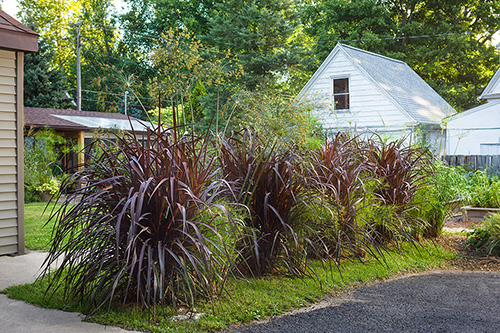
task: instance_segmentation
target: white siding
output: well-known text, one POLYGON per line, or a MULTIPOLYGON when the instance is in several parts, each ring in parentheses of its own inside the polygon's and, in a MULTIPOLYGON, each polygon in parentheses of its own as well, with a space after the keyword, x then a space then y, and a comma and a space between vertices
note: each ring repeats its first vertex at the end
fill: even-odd
MULTIPOLYGON (((469 112, 450 118, 447 125, 447 155, 481 155, 481 144, 497 143, 500 142, 500 103, 497 102, 493 103, 490 102, 485 105, 479 107, 477 111, 473 112, 469 112)), ((485 149, 483 147, 483 153, 486 153, 485 149)))
POLYGON ((398 131, 411 124, 411 119, 398 108, 393 101, 376 86, 374 82, 367 77, 365 73, 359 70, 343 52, 339 51, 332 57, 330 61, 318 74, 305 93, 302 99, 307 103, 311 103, 318 117, 326 128, 333 129, 357 128, 359 129, 368 128, 381 131, 398 131), (337 78, 344 77, 350 77, 350 112, 335 112, 333 105, 333 77, 337 78))
POLYGON ((17 119, 16 115, 17 107, 17 88, 16 83, 17 63, 16 52, 10 51, 0 50, 0 254, 14 253, 18 251, 19 234, 18 229, 18 217, 17 208, 18 204, 17 181, 17 119))

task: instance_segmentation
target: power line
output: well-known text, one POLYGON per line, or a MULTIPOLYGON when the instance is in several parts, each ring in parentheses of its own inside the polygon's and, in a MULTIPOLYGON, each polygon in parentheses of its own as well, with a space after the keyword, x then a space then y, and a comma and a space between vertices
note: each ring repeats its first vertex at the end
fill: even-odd
MULTIPOLYGON (((340 39, 328 41, 310 41, 305 44, 324 43, 349 42, 371 41, 380 40, 398 40, 407 39, 428 38, 449 36, 458 35, 463 35, 476 34, 490 32, 497 32, 499 29, 486 29, 488 30, 473 31, 471 32, 467 31, 463 32, 447 33, 418 35, 404 36, 379 37, 373 38, 346 39, 340 39)), ((141 36, 154 41, 160 45, 164 45, 167 43, 158 41, 163 37, 159 36, 147 35, 136 30, 134 30, 122 26, 117 29, 121 29, 133 34, 141 36)), ((137 41, 126 41, 134 44, 142 44, 141 42, 137 41)), ((102 28, 110 30, 110 28, 103 25, 100 25, 102 28)), ((217 46, 219 45, 214 45, 203 43, 204 45, 209 46, 217 46)))

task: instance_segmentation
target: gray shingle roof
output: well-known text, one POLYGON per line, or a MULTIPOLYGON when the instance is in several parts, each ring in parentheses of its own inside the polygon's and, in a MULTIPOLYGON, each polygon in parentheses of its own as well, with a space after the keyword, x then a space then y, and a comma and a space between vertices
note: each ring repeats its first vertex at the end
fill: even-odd
POLYGON ((77 130, 91 131, 99 128, 112 129, 119 129, 128 131, 132 130, 130 123, 136 132, 147 132, 148 124, 140 121, 133 117, 129 117, 123 114, 88 111, 82 111, 63 109, 59 109, 32 107, 25 107, 25 127, 39 128, 48 127, 60 130, 77 130))
POLYGON ((440 123, 443 118, 456 113, 454 109, 434 90, 416 73, 404 62, 383 56, 347 45, 343 44, 336 45, 341 48, 363 70, 384 90, 388 93, 391 98, 411 117, 416 121, 420 123, 440 123))

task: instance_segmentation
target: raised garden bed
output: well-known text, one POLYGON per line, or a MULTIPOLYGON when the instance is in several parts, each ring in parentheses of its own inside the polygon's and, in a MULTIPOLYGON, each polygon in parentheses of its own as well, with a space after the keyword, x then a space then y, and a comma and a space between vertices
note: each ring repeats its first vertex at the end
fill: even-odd
POLYGON ((485 216, 492 213, 496 213, 500 212, 500 208, 487 208, 468 206, 466 206, 461 208, 462 209, 463 219, 464 222, 480 222, 484 220, 485 216))

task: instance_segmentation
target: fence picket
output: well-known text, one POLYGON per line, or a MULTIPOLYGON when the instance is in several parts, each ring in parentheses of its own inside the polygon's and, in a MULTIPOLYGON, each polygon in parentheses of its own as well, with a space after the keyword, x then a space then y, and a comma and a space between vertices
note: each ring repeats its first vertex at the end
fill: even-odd
POLYGON ((488 170, 488 173, 493 173, 495 174, 500 173, 500 155, 445 155, 444 160, 448 165, 455 166, 461 166, 469 169, 476 170, 488 170))

